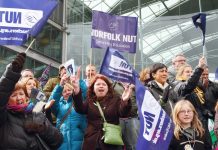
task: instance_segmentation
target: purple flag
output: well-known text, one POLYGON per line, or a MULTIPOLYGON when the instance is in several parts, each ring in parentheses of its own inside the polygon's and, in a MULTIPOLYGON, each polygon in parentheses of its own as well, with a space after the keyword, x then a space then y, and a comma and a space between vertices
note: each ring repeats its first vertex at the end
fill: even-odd
POLYGON ((51 64, 47 66, 43 72, 40 78, 38 79, 40 83, 40 87, 41 85, 42 89, 47 82, 49 78, 49 74, 51 66, 51 64))
POLYGON ((152 95, 147 89, 147 88, 143 86, 141 82, 137 79, 136 80, 136 97, 138 108, 139 115, 140 119, 140 130, 136 147, 137 150, 142 150, 146 149, 151 150, 168 150, 169 145, 173 134, 174 125, 171 119, 161 107, 154 97, 152 95))
POLYGON ((215 73, 215 80, 218 80, 218 68, 216 68, 215 73))
POLYGON ((159 149, 163 150, 167 150, 173 134, 173 123, 171 119, 161 107, 159 104, 149 91, 142 84, 138 79, 138 74, 131 66, 125 58, 116 50, 112 48, 108 48, 105 55, 103 62, 101 66, 100 73, 105 75, 117 81, 125 82, 135 84, 136 88, 135 89, 138 109, 140 120, 140 132, 138 138, 137 144, 136 146, 137 150, 144 150, 145 148, 149 150, 152 149, 159 150, 159 149))
POLYGON ((0 3, 0 45, 21 45, 25 43, 30 35, 34 37, 38 34, 57 5, 59 3, 55 0, 2 0, 0 3))
POLYGON ((136 52, 137 34, 137 27, 138 21, 136 17, 118 16, 98 11, 93 10, 92 13, 92 24, 91 43, 91 47, 94 48, 101 48, 106 49, 107 47, 111 47, 117 49, 117 50, 126 51, 131 53, 135 53, 136 52))
POLYGON ((101 66, 100 71, 100 73, 105 75, 114 80, 123 82, 130 83, 134 84, 135 82, 135 78, 139 76, 138 74, 132 67, 124 57, 116 50, 112 48, 108 48, 105 54, 104 59, 101 66))
POLYGON ((192 19, 195 26, 197 29, 198 27, 202 30, 203 36, 203 45, 205 45, 205 39, 206 25, 206 14, 204 13, 200 13, 191 17, 193 18, 192 19))

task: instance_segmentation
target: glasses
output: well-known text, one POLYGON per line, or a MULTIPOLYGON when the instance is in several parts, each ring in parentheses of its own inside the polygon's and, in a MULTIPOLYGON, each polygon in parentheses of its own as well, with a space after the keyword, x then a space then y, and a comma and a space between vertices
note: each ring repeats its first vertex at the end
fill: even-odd
POLYGON ((179 114, 185 115, 186 114, 192 114, 194 112, 191 110, 183 110, 179 111, 179 114))

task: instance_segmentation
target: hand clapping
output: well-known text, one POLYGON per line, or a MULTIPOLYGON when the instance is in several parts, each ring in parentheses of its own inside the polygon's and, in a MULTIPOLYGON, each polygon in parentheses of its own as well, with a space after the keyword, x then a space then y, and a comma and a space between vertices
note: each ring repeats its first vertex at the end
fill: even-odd
POLYGON ((122 84, 124 88, 124 91, 122 95, 123 102, 124 101, 125 101, 129 100, 132 93, 132 91, 134 87, 134 85, 133 84, 123 83, 122 84))

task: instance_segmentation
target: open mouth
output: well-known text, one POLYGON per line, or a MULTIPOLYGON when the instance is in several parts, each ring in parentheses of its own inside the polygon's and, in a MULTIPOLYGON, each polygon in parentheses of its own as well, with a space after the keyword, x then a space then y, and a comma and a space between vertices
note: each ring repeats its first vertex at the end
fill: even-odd
POLYGON ((97 90, 100 92, 104 92, 104 90, 102 89, 97 90))
POLYGON ((23 101, 18 101, 17 104, 19 105, 23 104, 23 101))

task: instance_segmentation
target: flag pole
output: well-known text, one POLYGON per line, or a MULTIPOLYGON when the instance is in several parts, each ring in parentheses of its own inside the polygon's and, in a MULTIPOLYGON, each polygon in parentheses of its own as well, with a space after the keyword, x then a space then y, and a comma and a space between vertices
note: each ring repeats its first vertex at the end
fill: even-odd
POLYGON ((139 30, 141 31, 138 32, 140 40, 139 43, 139 47, 141 54, 141 71, 144 67, 144 63, 143 56, 144 56, 143 49, 143 43, 142 28, 142 20, 141 5, 141 0, 138 0, 138 4, 139 16, 139 22, 140 26, 139 30))
POLYGON ((201 14, 202 11, 201 0, 199 0, 199 8, 201 14))
MULTIPOLYGON (((203 48, 203 53, 202 54, 205 59, 207 65, 207 56, 206 52, 207 54, 206 50, 205 41, 203 33, 202 34, 203 48)), ((202 13, 202 9, 201 0, 199 0, 199 9, 200 13, 202 13)))
MULTIPOLYGON (((92 64, 92 49, 91 47, 90 60, 90 68, 92 64)), ((91 76, 91 67, 90 69, 89 67, 90 71, 89 74, 90 72, 89 76, 91 76)))
POLYGON ((90 63, 88 64, 92 64, 92 49, 91 47, 90 58, 90 63))
POLYGON ((27 52, 35 41, 37 39, 34 38, 28 47, 25 51, 26 54, 27 52))

